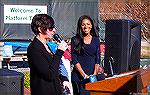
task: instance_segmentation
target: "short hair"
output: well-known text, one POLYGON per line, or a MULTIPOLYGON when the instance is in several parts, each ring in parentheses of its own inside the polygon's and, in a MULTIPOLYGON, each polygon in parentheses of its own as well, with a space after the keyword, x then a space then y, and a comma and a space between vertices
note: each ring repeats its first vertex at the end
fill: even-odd
POLYGON ((54 23, 54 19, 50 16, 46 14, 36 14, 33 18, 31 24, 31 28, 34 34, 36 35, 40 33, 40 30, 39 32, 38 27, 40 27, 43 34, 46 34, 46 31, 49 27, 51 29, 55 27, 54 23))

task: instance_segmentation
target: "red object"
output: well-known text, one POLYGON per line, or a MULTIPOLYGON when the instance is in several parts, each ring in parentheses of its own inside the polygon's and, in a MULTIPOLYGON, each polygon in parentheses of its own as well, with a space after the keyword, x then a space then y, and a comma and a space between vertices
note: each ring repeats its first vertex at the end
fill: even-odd
POLYGON ((103 43, 100 44, 100 49, 101 55, 104 55, 105 51, 105 44, 103 43))
POLYGON ((68 59, 69 61, 73 60, 71 58, 71 45, 69 45, 68 49, 65 50, 64 55, 65 59, 68 59))

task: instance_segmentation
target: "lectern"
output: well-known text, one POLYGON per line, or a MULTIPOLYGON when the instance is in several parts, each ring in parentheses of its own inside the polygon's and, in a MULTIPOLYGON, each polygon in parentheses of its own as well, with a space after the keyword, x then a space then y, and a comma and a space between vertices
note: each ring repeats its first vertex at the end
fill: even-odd
POLYGON ((147 86, 150 85, 150 68, 146 67, 148 68, 142 69, 144 68, 140 68, 140 69, 128 72, 113 76, 114 77, 105 78, 107 79, 91 83, 87 83, 85 87, 86 90, 91 90, 90 95, 133 95, 135 93, 135 95, 136 95, 136 93, 148 93, 148 91, 147 86))

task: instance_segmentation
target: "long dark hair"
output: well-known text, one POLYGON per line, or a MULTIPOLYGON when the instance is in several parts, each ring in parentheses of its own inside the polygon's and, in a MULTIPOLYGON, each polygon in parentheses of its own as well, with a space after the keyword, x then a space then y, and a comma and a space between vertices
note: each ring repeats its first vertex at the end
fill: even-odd
POLYGON ((75 51, 79 53, 80 54, 83 50, 84 52, 83 43, 84 43, 83 38, 84 37, 82 31, 81 25, 83 20, 86 19, 90 20, 90 21, 92 25, 91 31, 90 32, 91 36, 96 37, 98 37, 98 33, 96 33, 93 21, 90 16, 86 15, 82 15, 79 19, 77 25, 77 29, 75 41, 76 42, 75 45, 75 51))

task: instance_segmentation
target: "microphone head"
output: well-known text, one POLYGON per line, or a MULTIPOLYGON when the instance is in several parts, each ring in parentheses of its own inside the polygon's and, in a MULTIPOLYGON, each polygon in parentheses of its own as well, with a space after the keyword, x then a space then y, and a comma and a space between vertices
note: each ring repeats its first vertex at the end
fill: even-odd
POLYGON ((62 41, 61 37, 57 34, 54 34, 53 37, 56 41, 60 43, 62 41))

